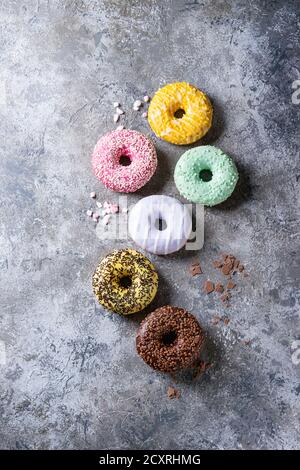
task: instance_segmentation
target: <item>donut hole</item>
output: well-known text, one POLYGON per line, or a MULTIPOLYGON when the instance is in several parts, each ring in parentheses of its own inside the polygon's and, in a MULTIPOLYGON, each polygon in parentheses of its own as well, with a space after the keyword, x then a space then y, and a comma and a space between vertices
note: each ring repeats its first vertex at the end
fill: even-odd
POLYGON ((122 154, 119 159, 119 162, 121 166, 129 166, 131 164, 131 160, 130 156, 126 155, 127 154, 122 154))
POLYGON ((182 119, 185 114, 186 114, 184 109, 180 108, 178 108, 174 113, 174 117, 177 119, 182 119))
POLYGON ((203 182, 207 182, 211 181, 212 177, 213 177, 213 173, 208 169, 204 169, 199 172, 199 177, 203 182))
POLYGON ((173 330, 167 332, 162 335, 161 341, 164 346, 170 346, 176 341, 177 337, 177 333, 173 330))
POLYGON ((121 287, 128 289, 130 286, 131 288, 132 282, 132 278, 129 276, 124 276, 120 278, 119 283, 121 287))
POLYGON ((167 223, 166 222, 163 218, 160 217, 156 219, 155 224, 155 228, 160 231, 164 231, 167 227, 167 223))

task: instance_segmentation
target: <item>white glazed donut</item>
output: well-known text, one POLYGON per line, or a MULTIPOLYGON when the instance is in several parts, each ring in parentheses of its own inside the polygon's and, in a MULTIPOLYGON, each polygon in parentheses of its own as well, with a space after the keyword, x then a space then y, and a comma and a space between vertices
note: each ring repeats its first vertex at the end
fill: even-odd
POLYGON ((187 207, 174 198, 162 195, 153 195, 142 199, 130 210, 128 222, 129 233, 134 242, 145 250, 155 254, 162 255, 172 253, 177 251, 185 245, 190 235, 192 228, 192 219, 189 211, 187 207))

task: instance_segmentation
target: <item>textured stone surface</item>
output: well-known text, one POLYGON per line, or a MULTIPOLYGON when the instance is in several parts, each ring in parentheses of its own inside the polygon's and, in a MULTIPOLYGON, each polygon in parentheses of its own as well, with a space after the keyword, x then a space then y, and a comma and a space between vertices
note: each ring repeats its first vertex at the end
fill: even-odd
MULTIPOLYGON (((1 171, 0 176, 0 268, 1 290, 0 321, 0 443, 2 448, 134 448, 149 449, 296 448, 299 444, 299 423, 300 365, 292 364, 291 343, 300 336, 297 269, 299 218, 299 105, 292 105, 292 82, 299 78, 299 19, 295 1, 249 1, 67 0, 12 0, 1 3, 0 110, 1 171), (170 302, 194 313, 208 332, 208 356, 216 365, 194 383, 184 376, 176 385, 182 396, 177 400, 168 400, 167 391, 172 379, 150 370, 135 353, 134 336, 142 315, 127 319, 103 311, 96 303, 91 290, 91 274, 98 260, 113 247, 134 246, 131 242, 100 241, 85 213, 92 203, 88 196, 91 190, 101 191, 101 199, 118 200, 96 182, 91 170, 90 156, 97 138, 114 127, 112 101, 121 101, 126 113, 125 125, 152 135, 144 118, 131 110, 134 99, 153 93, 160 85, 183 79, 203 89, 211 97, 215 111, 214 127, 202 142, 219 146, 236 160, 242 179, 232 199, 223 205, 206 211, 206 242, 201 253, 183 251, 168 257, 150 256, 161 276, 160 289, 153 308, 170 302), (214 293, 205 297, 202 288, 205 278, 217 279, 211 263, 220 251, 231 252, 243 261, 251 276, 238 282, 231 308, 225 311, 231 323, 212 325, 212 316, 225 314, 214 293), (192 278, 187 274, 188 265, 199 257, 205 275, 192 278), (242 339, 251 339, 250 345, 244 346, 242 339)), ((159 153, 159 168, 152 181, 129 201, 154 193, 178 196, 171 173, 183 149, 154 139, 159 153)))

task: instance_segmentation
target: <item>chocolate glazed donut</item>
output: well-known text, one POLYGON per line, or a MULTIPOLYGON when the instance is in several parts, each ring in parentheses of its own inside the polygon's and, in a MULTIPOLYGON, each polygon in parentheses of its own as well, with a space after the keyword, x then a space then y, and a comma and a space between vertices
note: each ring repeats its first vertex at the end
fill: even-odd
POLYGON ((204 333, 196 318, 192 314, 181 308, 169 306, 165 306, 155 310, 143 320, 137 333, 136 342, 137 352, 146 363, 154 369, 165 372, 174 372, 186 368, 191 367, 199 357, 200 350, 204 344, 205 338, 204 333))

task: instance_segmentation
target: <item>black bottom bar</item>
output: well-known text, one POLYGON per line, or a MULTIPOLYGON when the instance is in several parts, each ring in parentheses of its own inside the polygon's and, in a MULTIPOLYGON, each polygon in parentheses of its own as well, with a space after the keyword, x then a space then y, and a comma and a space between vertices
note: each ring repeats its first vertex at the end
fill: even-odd
POLYGON ((100 468, 106 466, 113 468, 122 468, 127 469, 146 468, 150 465, 171 467, 177 465, 184 467, 191 466, 202 466, 202 468, 210 468, 212 464, 218 464, 223 466, 227 464, 268 464, 285 465, 292 461, 295 457, 295 451, 222 451, 207 450, 195 451, 169 451, 111 450, 99 450, 77 450, 72 451, 68 450, 56 450, 50 451, 44 450, 29 451, 2 450, 0 453, 0 460, 2 468, 4 463, 20 465, 24 468, 28 467, 32 468, 39 467, 44 464, 51 465, 63 464, 61 465, 78 465, 82 464, 85 468, 100 468))

